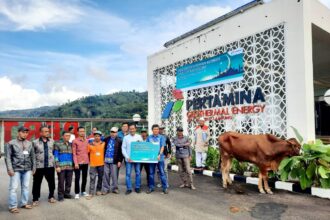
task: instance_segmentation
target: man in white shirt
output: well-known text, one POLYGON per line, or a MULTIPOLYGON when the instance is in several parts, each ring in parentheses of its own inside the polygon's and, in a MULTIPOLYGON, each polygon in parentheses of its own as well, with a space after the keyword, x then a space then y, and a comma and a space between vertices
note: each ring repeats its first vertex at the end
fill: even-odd
POLYGON ((136 163, 130 159, 130 155, 131 145, 132 142, 143 142, 142 137, 138 134, 136 134, 136 124, 130 124, 129 127, 129 134, 124 137, 122 145, 122 153, 125 158, 126 164, 126 184, 127 190, 125 194, 128 195, 133 192, 132 191, 131 174, 133 167, 135 171, 135 192, 140 194, 141 190, 140 191, 141 182, 140 163, 136 163))

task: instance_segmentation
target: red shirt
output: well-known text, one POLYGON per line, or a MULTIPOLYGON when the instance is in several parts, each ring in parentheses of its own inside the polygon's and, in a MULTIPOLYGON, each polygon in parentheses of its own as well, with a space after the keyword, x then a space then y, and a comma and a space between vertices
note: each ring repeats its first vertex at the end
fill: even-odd
POLYGON ((72 146, 74 165, 83 164, 89 164, 88 147, 88 143, 87 139, 82 139, 79 137, 74 140, 73 139, 72 146))

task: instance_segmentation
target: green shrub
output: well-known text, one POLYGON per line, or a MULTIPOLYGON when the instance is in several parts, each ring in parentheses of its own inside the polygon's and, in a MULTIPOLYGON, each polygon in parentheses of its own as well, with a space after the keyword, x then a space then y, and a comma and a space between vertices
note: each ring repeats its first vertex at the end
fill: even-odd
POLYGON ((219 156, 220 158, 219 150, 218 148, 210 147, 209 147, 207 152, 206 167, 207 165, 208 169, 213 170, 218 170, 219 164, 219 156))
MULTIPOLYGON (((286 181, 290 177, 293 179, 298 179, 300 183, 301 188, 305 189, 312 186, 320 186, 323 188, 330 188, 330 145, 324 145, 321 140, 317 140, 313 143, 304 143, 302 146, 302 151, 301 155, 287 158, 281 161, 279 168, 280 176, 282 181, 286 181)), ((300 142, 303 141, 301 137, 296 129, 294 129, 300 142)))

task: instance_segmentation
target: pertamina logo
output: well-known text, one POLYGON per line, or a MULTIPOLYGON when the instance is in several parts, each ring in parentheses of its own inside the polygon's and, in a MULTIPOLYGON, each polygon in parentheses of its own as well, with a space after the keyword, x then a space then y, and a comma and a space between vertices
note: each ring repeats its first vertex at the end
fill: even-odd
POLYGON ((168 119, 170 116, 172 112, 176 112, 180 111, 183 105, 183 100, 184 98, 181 90, 177 89, 174 89, 172 93, 173 96, 176 101, 171 101, 167 103, 162 114, 162 119, 168 119))

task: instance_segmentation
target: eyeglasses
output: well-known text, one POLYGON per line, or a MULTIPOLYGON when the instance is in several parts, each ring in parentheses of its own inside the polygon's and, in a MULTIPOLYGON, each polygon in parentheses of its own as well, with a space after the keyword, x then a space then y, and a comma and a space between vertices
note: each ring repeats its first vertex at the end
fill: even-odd
POLYGON ((111 131, 111 133, 116 133, 118 132, 111 131))

